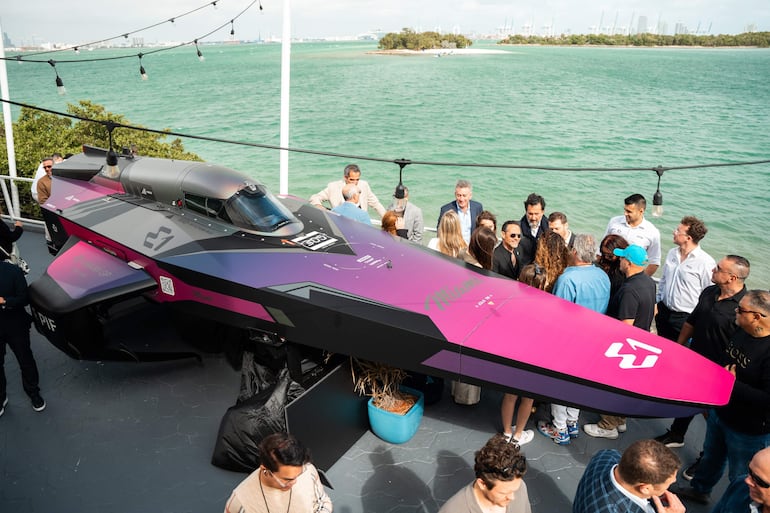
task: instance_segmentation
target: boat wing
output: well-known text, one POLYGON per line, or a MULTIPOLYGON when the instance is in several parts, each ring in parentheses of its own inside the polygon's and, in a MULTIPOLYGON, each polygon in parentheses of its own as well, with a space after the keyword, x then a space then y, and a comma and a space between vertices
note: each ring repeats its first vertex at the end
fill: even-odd
POLYGON ((157 287, 156 281, 140 268, 136 268, 96 247, 76 238, 71 238, 40 279, 34 282, 30 288, 31 299, 36 306, 57 314, 64 314, 97 304, 120 300, 152 290, 157 287))

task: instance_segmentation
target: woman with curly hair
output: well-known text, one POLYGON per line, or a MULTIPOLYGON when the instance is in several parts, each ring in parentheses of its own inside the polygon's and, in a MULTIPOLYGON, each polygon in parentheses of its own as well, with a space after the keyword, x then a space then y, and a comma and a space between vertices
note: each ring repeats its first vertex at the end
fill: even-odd
POLYGON ((545 286, 543 290, 550 293, 554 286, 557 279, 569 264, 569 251, 563 238, 554 232, 546 232, 538 239, 534 262, 544 269, 545 273, 545 286))
POLYGON ((614 296, 622 284, 626 277, 620 269, 620 258, 613 254, 613 250, 617 248, 623 249, 627 248, 629 244, 622 236, 614 234, 608 234, 602 240, 600 244, 600 254, 595 264, 607 273, 610 279, 610 297, 614 296))

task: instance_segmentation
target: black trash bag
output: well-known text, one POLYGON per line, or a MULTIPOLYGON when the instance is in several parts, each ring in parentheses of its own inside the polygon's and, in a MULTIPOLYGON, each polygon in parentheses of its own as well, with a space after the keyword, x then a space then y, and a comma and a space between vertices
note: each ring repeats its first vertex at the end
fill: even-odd
POLYGON ((257 448, 262 439, 269 434, 286 430, 284 411, 285 406, 304 392, 304 389, 290 378, 288 370, 284 369, 279 375, 276 383, 249 399, 241 402, 228 409, 221 422, 211 462, 215 466, 231 471, 250 473, 260 466, 257 448))

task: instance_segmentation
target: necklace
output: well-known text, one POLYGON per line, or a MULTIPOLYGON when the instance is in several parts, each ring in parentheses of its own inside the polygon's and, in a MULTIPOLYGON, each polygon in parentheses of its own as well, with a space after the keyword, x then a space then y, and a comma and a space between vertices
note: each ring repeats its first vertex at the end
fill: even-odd
MULTIPOLYGON (((267 513, 271 513, 269 507, 263 487, 262 482, 261 475, 258 480, 259 482, 260 489, 265 505, 267 512, 267 513)), ((286 512, 288 513, 290 509, 291 502, 293 489, 290 489, 289 494, 289 499, 286 512)))

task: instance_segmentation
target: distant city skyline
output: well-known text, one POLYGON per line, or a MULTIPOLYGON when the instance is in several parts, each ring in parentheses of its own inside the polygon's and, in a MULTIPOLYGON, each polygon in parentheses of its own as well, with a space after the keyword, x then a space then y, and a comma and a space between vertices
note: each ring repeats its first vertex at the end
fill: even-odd
MULTIPOLYGON (((740 0, 726 4, 712 0, 685 0, 673 3, 660 0, 617 0, 613 2, 579 2, 564 0, 526 0, 514 4, 500 0, 425 0, 421 1, 391 0, 385 2, 370 0, 292 0, 291 5, 292 37, 297 38, 317 38, 354 37, 372 31, 393 32, 408 27, 418 31, 434 30, 480 36, 584 34, 593 33, 637 33, 645 26, 649 32, 673 34, 677 31, 702 34, 735 34, 747 31, 770 31, 770 3, 765 0, 740 0)), ((0 26, 16 46, 31 46, 49 43, 82 44, 137 30, 169 19, 199 7, 204 7, 195 13, 175 19, 173 23, 162 23, 156 28, 131 35, 149 44, 166 41, 189 41, 203 36, 222 25, 221 30, 202 38, 201 42, 229 40, 231 27, 235 32, 234 39, 247 40, 281 38, 284 0, 261 0, 240 16, 251 0, 218 0, 216 8, 210 2, 190 0, 112 0, 108 3, 94 0, 78 0, 74 3, 49 0, 29 0, 24 2, 7 2, 0 10, 0 26)))

